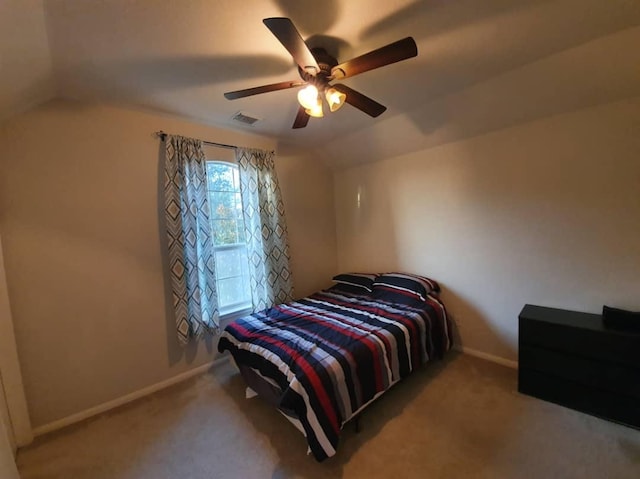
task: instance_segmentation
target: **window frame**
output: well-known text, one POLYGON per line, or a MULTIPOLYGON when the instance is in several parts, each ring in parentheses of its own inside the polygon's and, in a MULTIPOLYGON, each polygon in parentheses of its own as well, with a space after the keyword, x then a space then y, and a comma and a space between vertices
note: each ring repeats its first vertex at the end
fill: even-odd
MULTIPOLYGON (((251 312, 253 308, 251 297, 251 293, 249 273, 249 260, 246 240, 242 243, 233 243, 222 245, 216 245, 215 242, 214 217, 212 208, 210 208, 210 224, 214 255, 218 252, 222 251, 239 250, 244 250, 247 270, 247 275, 233 276, 226 278, 218 278, 218 268, 216 268, 216 288, 219 293, 219 281, 231 278, 244 278, 246 281, 245 285, 248 296, 248 302, 243 301, 234 303, 227 305, 223 308, 219 307, 220 320, 231 321, 251 312)), ((211 163, 218 164, 238 171, 238 167, 237 163, 226 160, 206 158, 207 167, 211 163)), ((209 179, 207 177, 207 189, 208 199, 211 200, 211 193, 214 191, 210 187, 209 179)), ((236 194, 240 192, 239 187, 237 191, 218 191, 216 192, 236 194)), ((244 228, 244 217, 240 220, 242 224, 244 228)), ((241 225, 236 225, 237 229, 241 225)))

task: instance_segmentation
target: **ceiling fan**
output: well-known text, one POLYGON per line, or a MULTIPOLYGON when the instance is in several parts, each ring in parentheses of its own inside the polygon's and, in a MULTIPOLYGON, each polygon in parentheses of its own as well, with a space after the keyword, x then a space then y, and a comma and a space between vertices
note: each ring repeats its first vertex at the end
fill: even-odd
POLYGON ((354 76, 361 73, 417 56, 417 45, 412 37, 408 37, 339 64, 337 60, 321 48, 309 49, 291 20, 288 18, 277 17, 264 19, 263 22, 288 51, 297 64, 301 80, 288 81, 225 93, 225 97, 231 100, 274 91, 306 86, 298 92, 299 109, 292 127, 293 129, 306 127, 310 117, 323 117, 322 96, 323 93, 331 111, 335 111, 346 102, 373 117, 377 117, 386 110, 385 106, 343 84, 337 83, 332 85, 330 82, 354 76))

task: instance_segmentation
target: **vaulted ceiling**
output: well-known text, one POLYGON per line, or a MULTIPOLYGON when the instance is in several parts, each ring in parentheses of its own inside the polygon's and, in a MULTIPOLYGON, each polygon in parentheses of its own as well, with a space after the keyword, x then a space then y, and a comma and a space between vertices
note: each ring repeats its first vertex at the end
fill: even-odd
POLYGON ((283 149, 311 151, 335 167, 370 161, 434 146, 548 116, 594 105, 640 95, 640 2, 636 0, 338 0, 313 1, 285 0, 188 0, 5 0, 0 7, 1 119, 54 96, 112 103, 181 115, 222 127, 244 130, 277 138, 283 149), (338 111, 310 121, 306 129, 290 129, 297 110, 296 90, 286 90, 230 101, 223 98, 223 92, 299 78, 295 64, 285 49, 263 24, 261 19, 276 16, 290 17, 310 46, 322 46, 343 61, 407 36, 413 36, 418 44, 418 57, 356 76, 343 82, 389 107, 386 113, 374 119, 347 105, 338 111), (231 118, 239 110, 262 119, 252 127, 235 123, 231 118))

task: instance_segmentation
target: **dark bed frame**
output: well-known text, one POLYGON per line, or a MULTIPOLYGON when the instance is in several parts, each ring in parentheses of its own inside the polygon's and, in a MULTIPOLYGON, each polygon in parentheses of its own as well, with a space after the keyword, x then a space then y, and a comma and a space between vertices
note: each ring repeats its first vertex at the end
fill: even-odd
MULTIPOLYGON (((235 361, 246 384, 264 400, 287 416, 298 419, 297 413, 290 409, 284 408, 280 405, 283 392, 279 388, 268 382, 261 377, 251 368, 247 366, 239 364, 235 361)), ((360 432, 360 420, 363 410, 347 422, 353 422, 356 433, 360 432)))

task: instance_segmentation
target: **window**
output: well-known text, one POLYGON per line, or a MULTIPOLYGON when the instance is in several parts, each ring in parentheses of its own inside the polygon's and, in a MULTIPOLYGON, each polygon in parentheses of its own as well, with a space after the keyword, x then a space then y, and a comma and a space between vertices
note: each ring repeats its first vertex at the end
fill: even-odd
POLYGON ((219 308, 222 316, 250 308, 252 304, 249 278, 248 261, 242 206, 240 191, 238 166, 230 163, 221 161, 207 161, 207 172, 211 222, 214 242, 214 250, 216 269, 216 280, 219 308))

